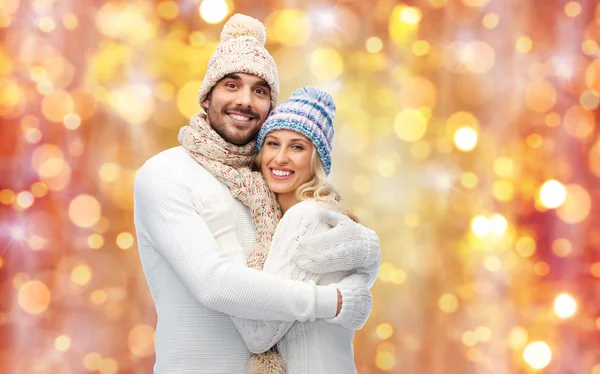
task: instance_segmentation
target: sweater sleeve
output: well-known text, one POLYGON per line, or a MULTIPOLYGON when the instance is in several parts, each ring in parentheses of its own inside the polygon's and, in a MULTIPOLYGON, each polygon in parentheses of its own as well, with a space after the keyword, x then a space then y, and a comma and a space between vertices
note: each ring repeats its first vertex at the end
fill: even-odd
POLYGON ((139 170, 134 186, 134 211, 136 228, 167 261, 199 302, 211 309, 241 318, 285 321, 302 321, 333 317, 336 311, 319 307, 323 303, 330 305, 337 296, 335 288, 318 286, 296 281, 278 278, 273 275, 230 263, 218 247, 206 224, 196 212, 190 197, 191 190, 182 181, 185 177, 174 173, 168 173, 168 168, 147 163, 139 170))
MULTIPOLYGON (((297 238, 304 235, 310 235, 326 228, 325 224, 318 219, 318 205, 313 202, 307 202, 298 205, 288 211, 280 222, 273 240, 267 261, 263 270, 283 278, 287 278, 313 284, 321 279, 322 275, 305 271, 290 261, 291 255, 297 250, 298 244, 297 238)), ((258 321, 232 317, 232 320, 249 349, 252 353, 259 354, 268 350, 278 342, 292 326, 294 322, 285 321, 281 322, 275 321, 258 321)))

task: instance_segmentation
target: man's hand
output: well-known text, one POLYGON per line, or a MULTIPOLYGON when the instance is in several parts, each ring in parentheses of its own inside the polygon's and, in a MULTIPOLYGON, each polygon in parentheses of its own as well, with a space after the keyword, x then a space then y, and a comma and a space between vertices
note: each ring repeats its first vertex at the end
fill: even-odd
POLYGON ((368 266, 375 261, 379 253, 379 240, 375 232, 353 221, 345 215, 328 210, 324 210, 320 215, 319 219, 328 224, 330 229, 309 237, 305 236, 298 239, 298 250, 293 254, 292 261, 301 268, 307 271, 320 274, 338 271, 346 271, 368 266))

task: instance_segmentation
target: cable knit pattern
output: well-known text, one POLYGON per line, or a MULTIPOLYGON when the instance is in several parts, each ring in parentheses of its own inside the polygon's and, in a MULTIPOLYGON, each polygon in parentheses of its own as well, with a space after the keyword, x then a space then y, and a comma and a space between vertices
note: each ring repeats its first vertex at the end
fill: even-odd
POLYGON ((143 268, 155 305, 158 317, 155 342, 156 360, 154 372, 159 374, 174 373, 203 374, 243 374, 250 353, 228 315, 244 318, 283 321, 303 321, 335 317, 336 288, 315 285, 284 279, 257 270, 231 264, 216 243, 212 234, 196 211, 190 196, 195 191, 218 191, 221 200, 227 201, 236 216, 237 233, 247 257, 254 246, 254 232, 249 211, 242 203, 232 197, 229 190, 193 159, 183 147, 176 147, 160 153, 146 162, 138 172, 134 187, 134 215, 139 252, 143 268))
POLYGON ((179 141, 201 165, 229 187, 231 192, 234 197, 250 208, 256 233, 256 243, 255 248, 247 260, 249 266, 260 270, 263 266, 270 246, 273 234, 281 216, 281 211, 272 192, 268 188, 264 179, 260 173, 253 173, 250 168, 255 154, 255 143, 252 142, 244 146, 236 146, 223 140, 207 123, 203 114, 197 114, 191 118, 189 126, 181 127, 179 135, 179 141))
MULTIPOLYGON (((367 320, 371 307, 371 296, 369 289, 372 285, 379 269, 379 261, 374 261, 369 268, 359 269, 354 275, 347 271, 324 274, 310 273, 290 261, 298 249, 299 238, 316 236, 330 229, 328 223, 322 219, 328 210, 312 199, 295 205, 286 212, 276 230, 268 257, 263 270, 281 277, 308 282, 329 283, 343 279, 352 279, 348 284, 339 284, 343 297, 343 309, 339 316, 331 320, 332 325, 321 321, 300 323, 286 322, 269 322, 232 318, 235 324, 251 352, 260 353, 267 351, 276 343, 287 363, 288 374, 350 373, 354 371, 352 345, 353 329, 362 327, 367 320), (317 355, 317 351, 333 352, 333 354, 317 355), (343 328, 334 323, 345 325, 350 328, 343 328), (359 311, 356 315, 353 310, 359 311)), ((209 206, 212 199, 208 197, 203 205, 209 206)), ((215 221, 224 222, 229 221, 225 216, 215 221)), ((221 211, 222 214, 232 215, 229 211, 221 211)), ((217 231, 218 227, 212 226, 213 231, 217 231)), ((368 249, 378 252, 373 247, 368 249)), ((221 244, 217 235, 217 242, 221 244)))

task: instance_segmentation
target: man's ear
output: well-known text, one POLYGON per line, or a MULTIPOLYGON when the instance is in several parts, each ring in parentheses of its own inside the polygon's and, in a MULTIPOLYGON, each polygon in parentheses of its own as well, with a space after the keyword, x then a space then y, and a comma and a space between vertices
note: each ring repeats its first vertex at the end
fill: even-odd
POLYGON ((208 108, 209 106, 210 101, 210 97, 211 93, 209 93, 202 102, 203 107, 208 108))

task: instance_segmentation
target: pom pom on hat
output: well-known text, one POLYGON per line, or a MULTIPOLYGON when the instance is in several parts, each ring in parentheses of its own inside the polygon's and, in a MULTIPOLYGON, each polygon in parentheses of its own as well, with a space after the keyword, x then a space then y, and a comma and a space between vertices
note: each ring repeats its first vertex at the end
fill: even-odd
POLYGON ((210 59, 207 68, 197 99, 204 110, 208 110, 204 102, 218 81, 228 74, 241 73, 251 74, 263 78, 271 88, 271 109, 275 107, 279 92, 279 83, 275 61, 265 48, 266 32, 263 24, 254 18, 240 14, 234 14, 224 25, 221 34, 221 42, 210 59))
POLYGON ((227 41, 230 39, 245 36, 250 36, 256 39, 264 46, 266 42, 266 32, 263 24, 254 18, 239 13, 233 15, 226 23, 223 28, 220 37, 221 44, 227 41))

